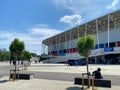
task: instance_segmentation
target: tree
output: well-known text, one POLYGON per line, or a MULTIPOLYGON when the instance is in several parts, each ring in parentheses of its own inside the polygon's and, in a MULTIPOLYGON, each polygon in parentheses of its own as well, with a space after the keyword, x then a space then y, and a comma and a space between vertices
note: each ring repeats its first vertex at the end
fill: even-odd
MULTIPOLYGON (((24 50, 22 54, 22 59, 25 60, 29 61, 28 62, 28 65, 30 65, 30 59, 32 58, 32 54, 28 51, 24 50)), ((26 67, 26 63, 24 66, 24 70, 26 67)), ((22 62, 22 70, 23 68, 23 61, 22 62)))
POLYGON ((29 61, 30 61, 31 57, 32 59, 32 54, 28 51, 24 50, 23 53, 23 59, 25 59, 29 61))
POLYGON ((84 35, 78 39, 77 44, 78 51, 80 55, 85 57, 87 70, 88 84, 88 89, 90 87, 89 82, 89 73, 88 60, 91 50, 95 47, 95 37, 93 35, 87 34, 89 35, 84 35))
POLYGON ((32 57, 37 57, 37 54, 35 53, 31 53, 32 57))
POLYGON ((19 39, 15 38, 13 42, 12 40, 12 43, 11 43, 9 48, 10 52, 10 56, 13 61, 14 59, 15 71, 15 75, 16 73, 16 60, 18 60, 20 58, 22 54, 24 49, 25 49, 24 42, 23 41, 19 41, 19 39))
POLYGON ((7 49, 0 49, 0 61, 9 60, 10 60, 10 52, 8 51, 5 50, 7 49))

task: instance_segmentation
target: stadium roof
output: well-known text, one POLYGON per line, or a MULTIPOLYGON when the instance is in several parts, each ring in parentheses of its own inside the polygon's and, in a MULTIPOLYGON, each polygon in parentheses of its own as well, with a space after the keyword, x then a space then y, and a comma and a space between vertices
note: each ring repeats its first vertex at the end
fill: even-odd
POLYGON ((97 33, 97 28, 99 33, 102 32, 107 31, 109 26, 110 31, 111 30, 114 28, 120 28, 120 10, 116 10, 118 11, 115 11, 111 13, 105 15, 90 21, 78 26, 73 28, 61 33, 51 37, 44 40, 43 39, 43 44, 48 45, 48 46, 53 45, 59 43, 60 43, 74 39, 78 39, 76 38, 80 37, 86 33, 87 34, 93 34, 93 35, 97 33), (109 21, 109 25, 108 27, 108 23, 109 21))

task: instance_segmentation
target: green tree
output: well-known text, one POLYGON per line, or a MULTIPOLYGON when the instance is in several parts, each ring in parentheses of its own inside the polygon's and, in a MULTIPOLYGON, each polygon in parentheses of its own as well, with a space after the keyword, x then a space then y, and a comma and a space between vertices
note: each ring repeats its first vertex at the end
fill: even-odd
POLYGON ((37 57, 37 54, 35 53, 31 53, 32 57, 37 57))
MULTIPOLYGON (((19 39, 15 38, 10 45, 9 49, 10 51, 10 56, 12 59, 13 61, 14 59, 15 65, 15 72, 16 70, 16 60, 18 60, 21 56, 23 52, 24 48, 25 50, 24 42, 23 41, 19 41, 19 39)), ((16 72, 15 73, 16 75, 16 72)))
POLYGON ((87 69, 88 85, 88 89, 90 87, 89 83, 90 85, 89 80, 89 73, 88 60, 91 50, 95 47, 95 37, 93 35, 87 34, 89 35, 84 35, 78 39, 77 44, 78 51, 80 55, 85 57, 87 69))
POLYGON ((29 61, 30 61, 31 57, 32 59, 32 54, 28 51, 24 50, 23 53, 23 59, 25 59, 29 61))
POLYGON ((5 50, 7 49, 0 49, 0 61, 9 60, 10 60, 10 52, 8 51, 5 50))

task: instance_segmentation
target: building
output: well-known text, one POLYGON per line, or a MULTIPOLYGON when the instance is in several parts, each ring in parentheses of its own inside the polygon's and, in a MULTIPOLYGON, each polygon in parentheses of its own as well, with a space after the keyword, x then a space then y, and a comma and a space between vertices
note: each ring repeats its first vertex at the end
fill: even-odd
MULTIPOLYGON (((105 61, 105 63, 116 63, 114 64, 120 63, 120 28, 120 10, 118 10, 103 16, 90 21, 76 27, 61 33, 51 37, 44 40, 43 41, 42 43, 48 47, 48 54, 55 57, 56 58, 50 59, 49 58, 49 62, 53 62, 54 63, 59 62, 63 62, 68 61, 66 60, 73 58, 75 59, 80 58, 84 58, 79 55, 77 50, 76 43, 78 38, 85 34, 91 34, 95 36, 96 38, 96 45, 93 49, 90 55, 90 60, 92 60, 92 63, 103 63, 101 62, 105 61)), ((46 62, 48 61, 43 61, 46 62)))

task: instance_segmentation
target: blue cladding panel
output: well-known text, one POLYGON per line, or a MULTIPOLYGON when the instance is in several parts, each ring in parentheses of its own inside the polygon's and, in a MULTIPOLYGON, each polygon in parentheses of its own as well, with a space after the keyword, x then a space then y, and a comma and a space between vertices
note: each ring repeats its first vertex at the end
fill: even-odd
POLYGON ((112 48, 104 48, 104 51, 107 52, 114 51, 114 49, 112 48))
POLYGON ((98 45, 97 46, 96 44, 95 49, 98 49, 98 45))
POLYGON ((61 56, 65 56, 65 53, 60 53, 62 54, 58 54, 61 56))
POLYGON ((99 48, 104 48, 104 44, 99 44, 99 48))
POLYGON ((65 56, 65 54, 63 50, 60 50, 56 51, 59 56, 65 56))

